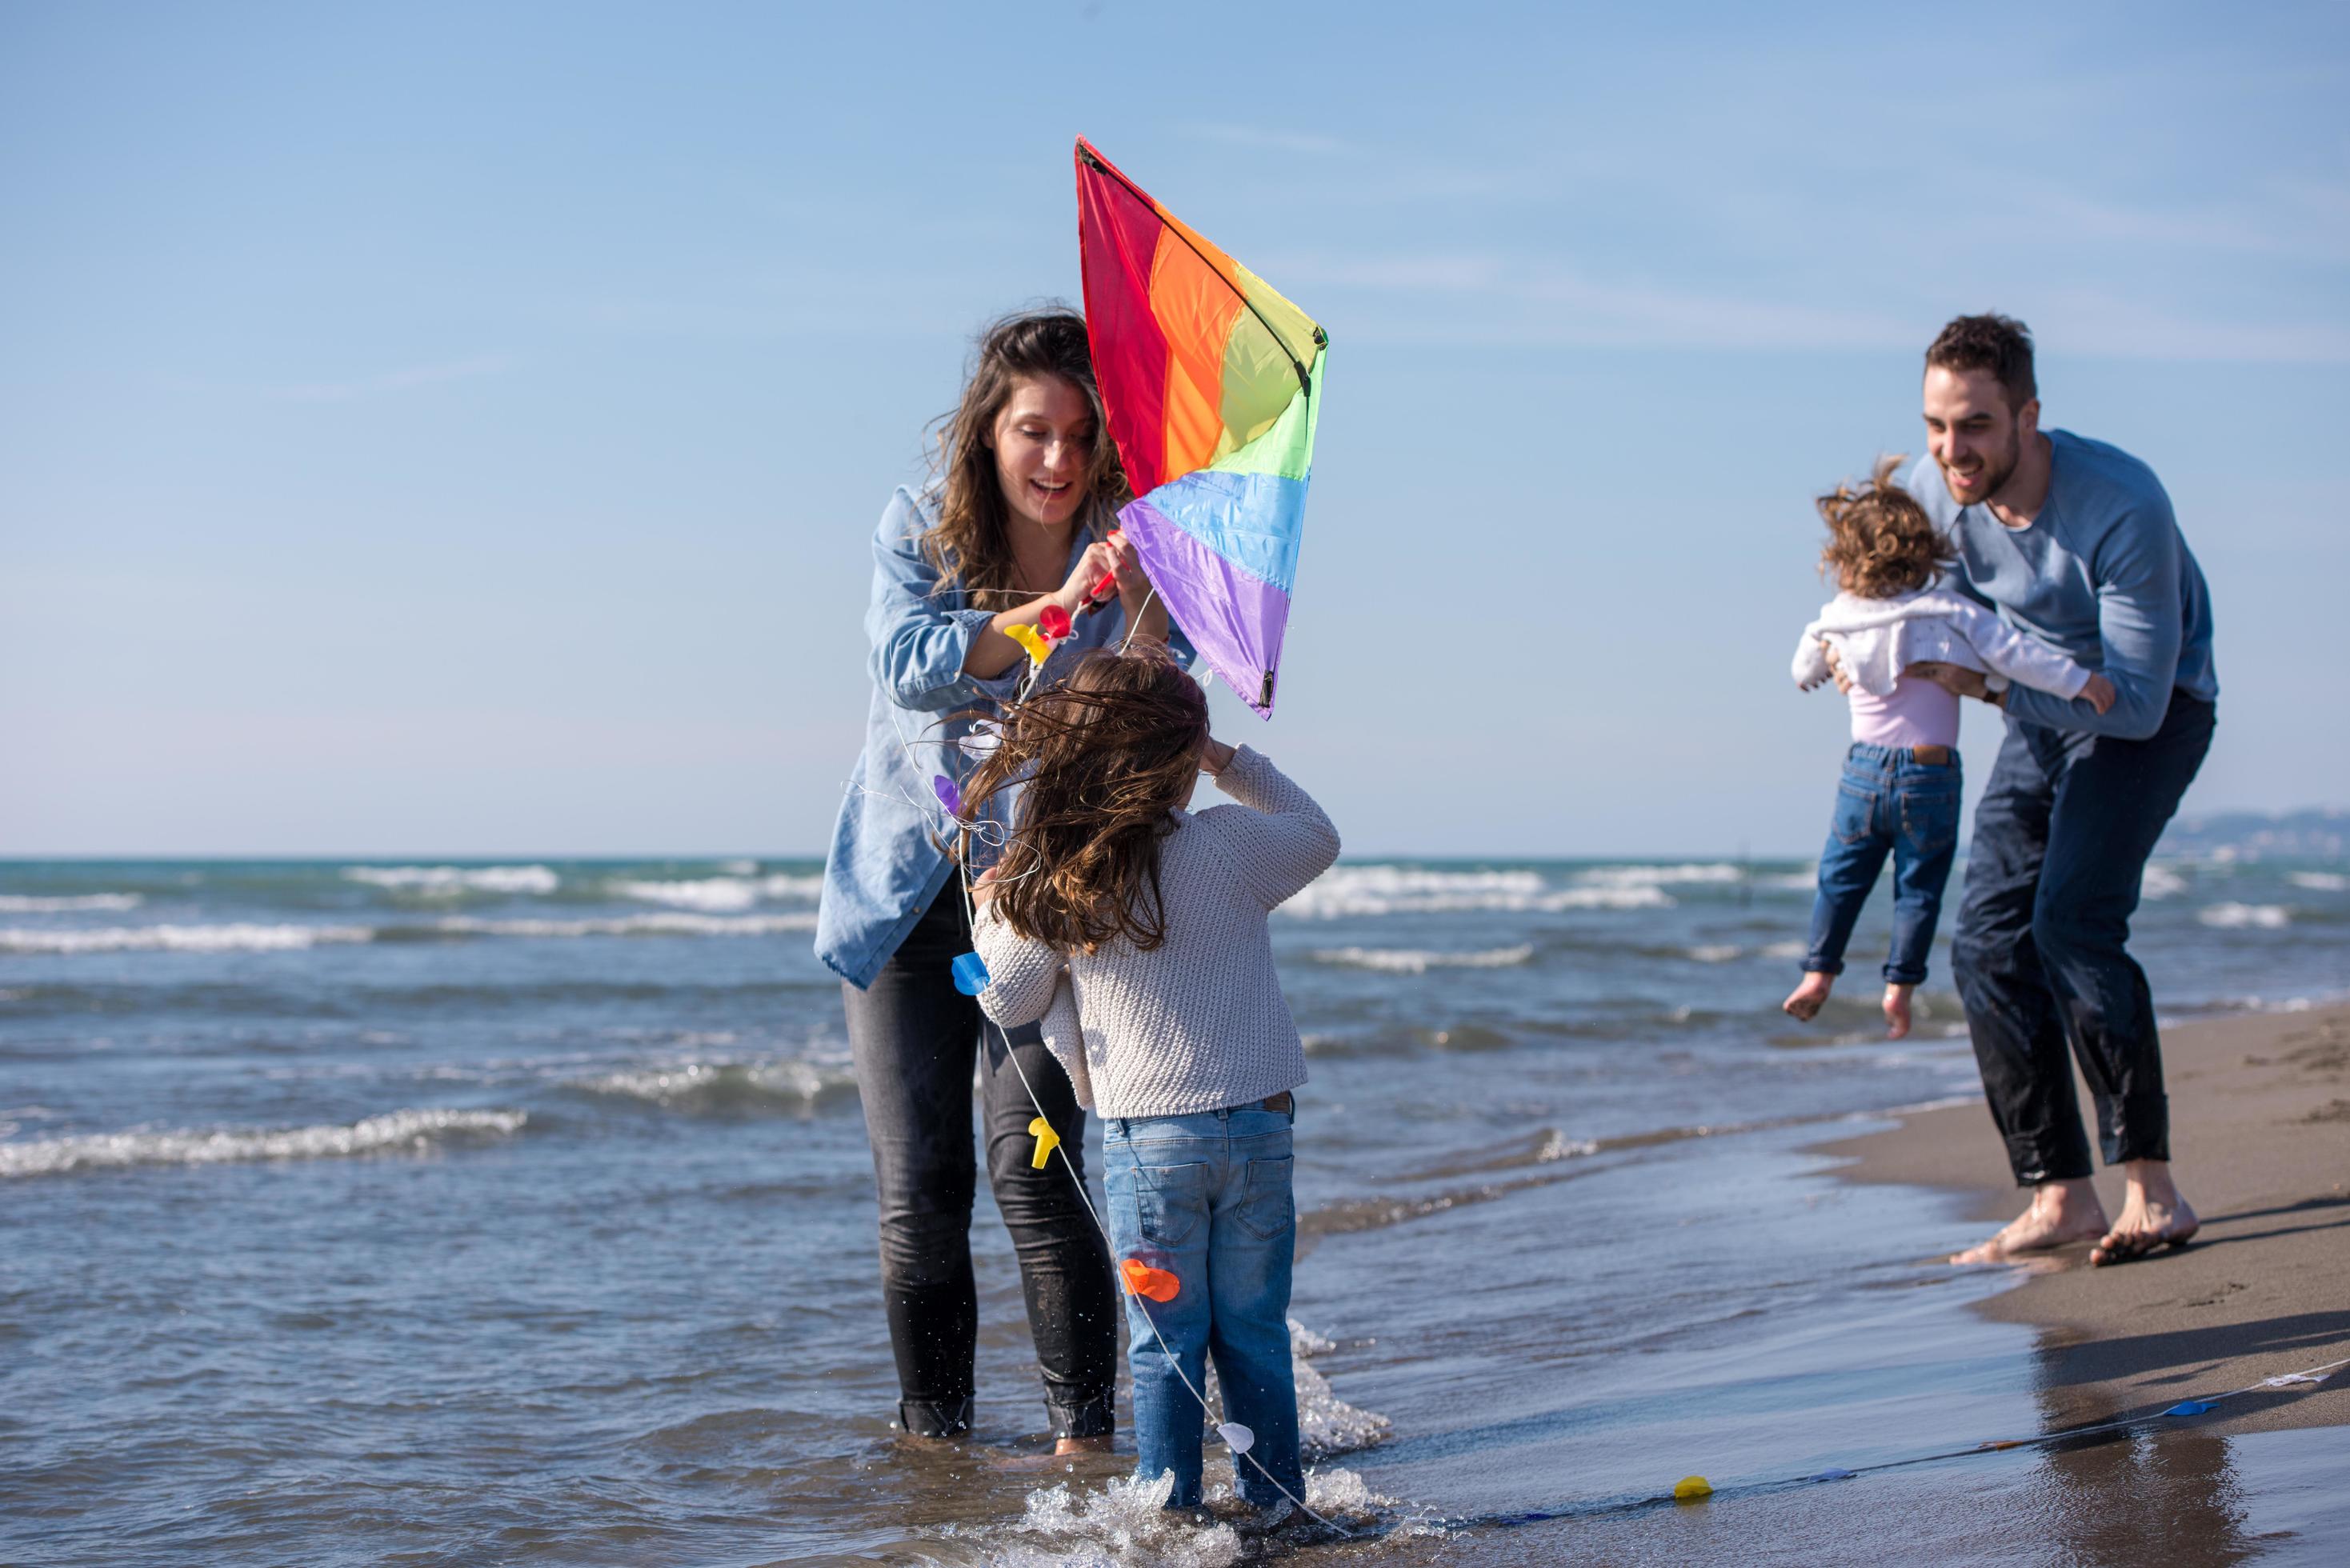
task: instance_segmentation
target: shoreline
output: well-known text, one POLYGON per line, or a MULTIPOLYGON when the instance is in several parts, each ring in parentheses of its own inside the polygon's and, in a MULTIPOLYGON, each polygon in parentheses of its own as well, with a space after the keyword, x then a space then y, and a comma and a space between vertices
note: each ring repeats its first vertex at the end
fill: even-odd
MULTIPOLYGON (((2138 1414, 2350 1355, 2350 1004, 2205 1020, 2165 1030, 2163 1051, 2178 1183, 2202 1222, 2191 1245, 2113 1268, 2091 1269, 2084 1243, 2014 1265, 2020 1282, 1973 1306, 1989 1318, 2036 1328, 2043 1431, 2138 1414)), ((1990 1232, 2022 1210, 1986 1108, 1979 1102, 1901 1114, 1894 1129, 1815 1145, 1815 1152, 1849 1161, 1834 1174, 1852 1182, 1923 1187, 1963 1195, 1965 1213, 1990 1232)), ((2350 1424, 2350 1367, 2315 1388, 2245 1394, 2191 1423, 2195 1430, 2225 1434, 2350 1424)), ((2095 1181, 2108 1215, 2119 1212, 2120 1174, 2099 1168, 2095 1181)))

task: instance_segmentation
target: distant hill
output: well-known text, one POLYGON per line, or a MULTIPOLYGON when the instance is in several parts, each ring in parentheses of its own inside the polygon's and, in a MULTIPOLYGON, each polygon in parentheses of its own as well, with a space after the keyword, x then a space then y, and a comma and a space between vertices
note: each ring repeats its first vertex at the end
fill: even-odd
POLYGON ((2308 808, 2287 813, 2231 812, 2178 818, 2172 823, 2158 847, 2158 854, 2252 859, 2350 859, 2350 811, 2340 808, 2308 808))

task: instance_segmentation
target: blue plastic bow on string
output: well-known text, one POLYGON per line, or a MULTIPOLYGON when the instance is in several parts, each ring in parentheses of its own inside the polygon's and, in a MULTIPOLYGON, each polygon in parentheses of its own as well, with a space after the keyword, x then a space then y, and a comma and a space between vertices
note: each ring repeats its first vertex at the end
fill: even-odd
POLYGON ((951 969, 955 985, 962 993, 974 997, 980 995, 990 985, 990 974, 981 956, 973 950, 958 956, 952 961, 951 969))
POLYGON ((2187 1417, 2207 1413, 2217 1407, 2212 1402, 2190 1399, 2178 1404, 2161 1412, 2165 1417, 2187 1417))

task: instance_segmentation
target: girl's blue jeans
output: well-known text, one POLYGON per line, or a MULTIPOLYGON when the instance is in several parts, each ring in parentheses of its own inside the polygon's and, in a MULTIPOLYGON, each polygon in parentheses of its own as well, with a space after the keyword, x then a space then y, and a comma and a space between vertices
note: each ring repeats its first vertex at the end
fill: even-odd
MULTIPOLYGON (((1295 1497, 1305 1497, 1287 1316, 1295 1231, 1292 1148, 1293 1114, 1251 1106, 1186 1116, 1106 1119, 1105 1186, 1114 1253, 1175 1274, 1179 1292, 1164 1303, 1129 1293, 1127 1298, 1139 1476, 1150 1480, 1171 1469, 1176 1480, 1168 1507, 1195 1507, 1202 1501, 1202 1410, 1183 1382, 1205 1393, 1205 1362, 1212 1355, 1221 1385, 1225 1419, 1252 1428, 1255 1441, 1250 1456, 1295 1497)), ((1240 1494, 1252 1505, 1270 1508, 1282 1495, 1247 1459, 1234 1459, 1240 1494)))
POLYGON ((1924 981, 1945 886, 1956 857, 1962 774, 1955 748, 1945 763, 1920 763, 1908 750, 1856 742, 1850 747, 1838 784, 1835 813, 1816 875, 1818 886, 1804 970, 1833 975, 1842 973, 1845 947, 1888 855, 1893 858, 1895 890, 1891 950, 1882 973, 1889 983, 1917 984, 1924 981))

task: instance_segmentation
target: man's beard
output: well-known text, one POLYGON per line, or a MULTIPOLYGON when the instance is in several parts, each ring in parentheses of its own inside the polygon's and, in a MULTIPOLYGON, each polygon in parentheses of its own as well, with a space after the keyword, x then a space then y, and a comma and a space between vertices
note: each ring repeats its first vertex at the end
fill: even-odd
MULTIPOLYGON (((1974 476, 1980 487, 1973 500, 1961 502, 1962 504, 1982 504, 1992 501, 2012 477, 2019 465, 2022 452, 2020 431, 2003 465, 1994 466, 1987 461, 1974 476)), ((1951 486, 1950 472, 1945 467, 1942 477, 1955 502, 1961 499, 1951 486)))

